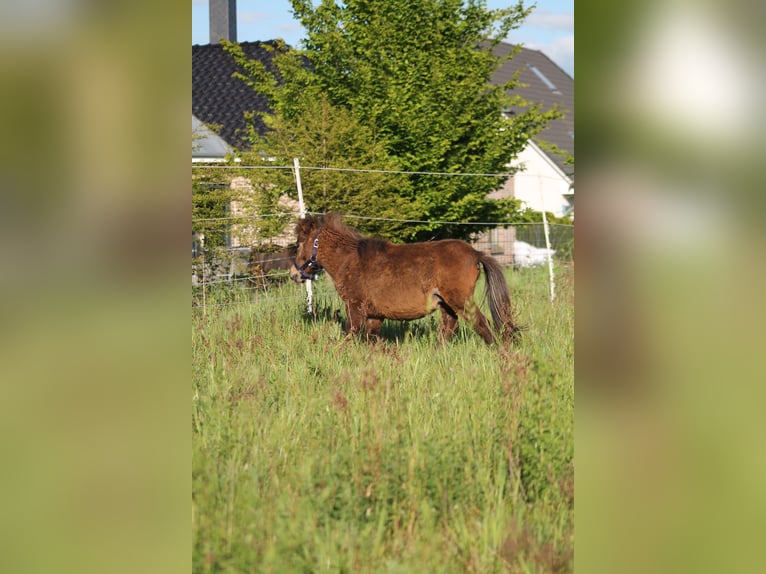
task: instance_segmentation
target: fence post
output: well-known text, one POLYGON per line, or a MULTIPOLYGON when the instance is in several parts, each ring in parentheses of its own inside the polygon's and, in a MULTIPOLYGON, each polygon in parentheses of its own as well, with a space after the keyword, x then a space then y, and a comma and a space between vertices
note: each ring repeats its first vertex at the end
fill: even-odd
POLYGON ((550 302, 553 303, 555 296, 555 287, 552 256, 551 252, 550 235, 545 208, 544 194, 542 187, 542 179, 540 175, 537 176, 538 182, 538 187, 540 194, 543 224, 546 245, 550 287, 550 302))
MULTIPOLYGON (((299 215, 301 219, 306 217, 306 209, 303 197, 301 180, 300 177, 300 169, 299 160, 296 156, 294 159, 294 175, 295 175, 299 204, 299 215)), ((312 282, 308 280, 305 282, 307 295, 307 311, 309 314, 313 314, 313 309, 312 305, 313 295, 312 282)))
POLYGON ((204 240, 204 233, 200 233, 199 238, 202 264, 201 267, 202 291, 203 307, 203 317, 206 317, 206 302, 205 263, 204 240))

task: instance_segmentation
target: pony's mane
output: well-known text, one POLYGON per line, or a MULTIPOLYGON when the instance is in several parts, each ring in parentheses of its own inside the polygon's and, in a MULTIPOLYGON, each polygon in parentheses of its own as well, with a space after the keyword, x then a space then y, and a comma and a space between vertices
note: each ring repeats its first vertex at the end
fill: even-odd
POLYGON ((344 242, 356 244, 359 256, 364 258, 378 252, 385 251, 390 242, 385 238, 374 236, 364 236, 355 229, 344 224, 341 216, 337 213, 332 212, 325 215, 323 224, 325 229, 330 229, 339 235, 344 242))
POLYGON ((338 243, 356 247, 360 256, 364 257, 374 253, 384 251, 390 242, 384 238, 363 236, 358 230, 345 224, 340 213, 330 212, 323 215, 309 216, 299 221, 296 228, 296 233, 302 241, 312 236, 321 229, 333 235, 338 243))
POLYGON ((332 231, 346 241, 356 243, 363 239, 363 236, 355 229, 343 223, 341 215, 331 211, 320 218, 320 227, 332 231))

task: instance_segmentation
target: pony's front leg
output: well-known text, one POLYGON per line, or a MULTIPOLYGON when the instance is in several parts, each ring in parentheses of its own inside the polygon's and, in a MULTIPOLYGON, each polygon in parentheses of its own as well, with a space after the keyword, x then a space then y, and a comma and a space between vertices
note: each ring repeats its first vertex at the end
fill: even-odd
POLYGON ((365 324, 366 317, 361 310, 361 306, 350 301, 346 303, 347 319, 345 329, 344 331, 346 335, 352 335, 359 334, 365 324))

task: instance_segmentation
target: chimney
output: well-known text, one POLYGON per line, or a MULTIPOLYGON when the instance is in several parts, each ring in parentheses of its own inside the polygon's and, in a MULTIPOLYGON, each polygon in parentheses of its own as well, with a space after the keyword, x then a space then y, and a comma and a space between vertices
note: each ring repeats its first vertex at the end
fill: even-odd
POLYGON ((237 42, 236 31, 236 0, 209 0, 210 44, 218 44, 222 38, 233 42, 237 42))

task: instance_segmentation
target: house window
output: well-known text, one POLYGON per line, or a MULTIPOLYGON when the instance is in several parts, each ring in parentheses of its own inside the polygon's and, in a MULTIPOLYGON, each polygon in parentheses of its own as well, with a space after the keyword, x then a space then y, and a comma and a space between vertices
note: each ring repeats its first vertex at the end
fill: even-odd
POLYGON ((500 228, 493 228, 489 230, 489 247, 491 255, 504 254, 504 249, 500 239, 500 228))
POLYGON ((573 212, 574 210, 574 198, 572 197, 570 198, 565 198, 567 202, 563 207, 563 214, 566 216, 573 212))
POLYGON ((553 93, 558 95, 562 95, 553 82, 539 70, 536 66, 529 64, 528 67, 553 93))
POLYGON ((192 232, 192 258, 196 258, 202 256, 202 247, 200 243, 198 234, 196 232, 192 232))

